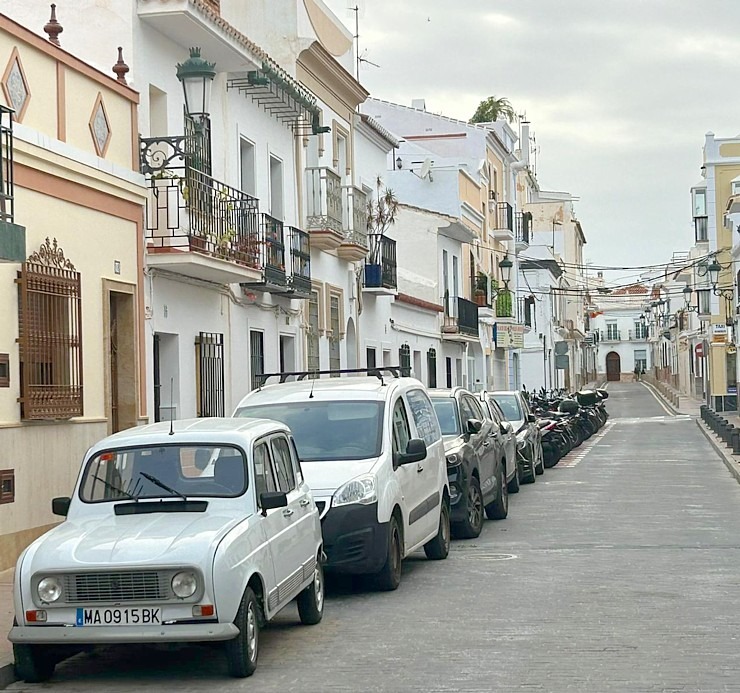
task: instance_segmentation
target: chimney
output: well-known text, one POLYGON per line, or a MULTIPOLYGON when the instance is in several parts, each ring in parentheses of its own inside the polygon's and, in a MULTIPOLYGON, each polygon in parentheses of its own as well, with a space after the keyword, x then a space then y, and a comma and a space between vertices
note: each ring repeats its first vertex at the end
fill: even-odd
POLYGON ((425 100, 426 99, 413 99, 412 102, 412 108, 419 110, 426 111, 425 100))
POLYGON ((521 139, 520 143, 521 153, 521 160, 525 165, 529 166, 530 162, 530 125, 529 121, 523 121, 521 125, 521 139))

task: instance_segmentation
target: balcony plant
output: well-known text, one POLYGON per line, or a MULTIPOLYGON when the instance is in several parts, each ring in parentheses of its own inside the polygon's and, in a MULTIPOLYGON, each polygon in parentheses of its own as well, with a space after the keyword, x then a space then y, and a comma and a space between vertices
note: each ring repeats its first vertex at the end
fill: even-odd
POLYGON ((367 229, 370 247, 365 266, 365 285, 369 287, 382 287, 382 268, 381 259, 382 239, 389 228, 394 225, 398 211, 399 203, 392 190, 384 185, 382 180, 379 176, 376 180, 376 195, 367 201, 367 229))
POLYGON ((487 275, 481 271, 479 271, 476 276, 474 296, 476 304, 480 306, 487 306, 487 291, 489 284, 489 280, 487 275))

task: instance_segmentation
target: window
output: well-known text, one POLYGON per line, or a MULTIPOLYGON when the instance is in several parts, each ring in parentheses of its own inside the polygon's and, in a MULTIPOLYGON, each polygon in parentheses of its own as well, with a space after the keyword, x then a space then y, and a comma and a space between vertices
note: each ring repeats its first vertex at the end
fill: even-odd
POLYGON ((307 353, 307 367, 309 371, 316 371, 320 370, 319 335, 320 331, 319 314, 319 299, 318 292, 312 291, 309 298, 308 305, 307 353))
POLYGON ((255 485, 258 504, 262 493, 271 492, 275 492, 277 488, 274 477, 267 444, 263 442, 254 447, 254 463, 255 485))
POLYGON ((456 402, 452 397, 446 396, 432 399, 432 404, 440 426, 442 435, 456 435, 460 433, 459 423, 456 402))
POLYGON ((445 364, 446 386, 448 389, 452 388, 452 357, 445 357, 445 364))
POLYGON ((616 322, 611 322, 606 325, 607 329, 607 333, 606 338, 609 340, 619 340, 619 335, 618 326, 616 322))
POLYGON ((205 333, 201 332, 195 341, 196 357, 196 387, 198 395, 197 412, 198 417, 224 417, 224 352, 223 333, 205 333))
POLYGON ((368 347, 366 350, 366 365, 368 369, 376 367, 376 352, 375 348, 368 347))
POLYGON ((330 294, 329 307, 329 366, 330 370, 339 370, 341 367, 341 361, 340 344, 341 340, 340 315, 340 297, 335 294, 330 294))
POLYGON ((437 388, 437 376, 436 353, 436 349, 430 348, 427 353, 428 386, 431 388, 437 388))
POLYGON ((399 349, 399 364, 402 376, 410 376, 411 372, 411 357, 410 348, 408 344, 403 344, 399 349))
POLYGON ((643 349, 644 350, 634 350, 634 358, 635 368, 638 368, 642 370, 647 370, 647 351, 643 349))
POLYGON ((285 218, 284 212, 283 191, 283 166, 282 161, 270 155, 270 216, 281 221, 285 218))
POLYGON ((264 365, 264 334, 260 331, 250 330, 250 355, 251 385, 252 389, 257 389, 262 384, 259 375, 263 374, 265 370, 264 365))
POLYGON ((5 504, 14 502, 15 498, 15 490, 14 469, 4 469, 0 471, 0 504, 5 504))
POLYGON ((706 205, 706 189, 698 189, 693 191, 693 197, 694 217, 707 216, 706 205))
POLYGON ((708 289, 701 289, 697 291, 697 301, 698 311, 700 315, 706 315, 711 313, 711 291, 708 289))
POLYGON ((19 116, 18 111, 14 114, 11 109, 0 105, 0 221, 14 223, 14 208, 13 157, 9 154, 14 151, 13 136, 13 120, 19 116))
POLYGON ((534 306, 535 300, 534 296, 527 296, 524 301, 524 324, 528 327, 533 327, 534 306))
POLYGON ((478 405, 477 401, 468 396, 461 397, 461 413, 463 420, 474 419, 483 420, 484 416, 481 409, 478 405))
POLYGON ((495 401, 503 413, 506 420, 511 421, 518 421, 524 418, 522 414, 518 400, 515 395, 495 395, 495 401))
POLYGON ((647 336, 647 325, 637 319, 634 323, 634 329, 635 339, 645 339, 647 336))
POLYGON ((408 392, 406 397, 416 426, 417 433, 424 441, 428 446, 440 439, 441 434, 437 417, 429 399, 425 393, 421 390, 412 390, 408 392))
POLYGON ((282 436, 275 436, 271 442, 272 454, 275 465, 275 469, 277 476, 278 487, 280 491, 287 493, 296 488, 296 481, 289 447, 287 439, 282 436))
POLYGON ((240 138, 240 163, 241 185, 241 190, 246 193, 252 196, 256 196, 255 165, 255 148, 254 144, 244 138, 240 138))
POLYGON ((44 245, 23 264, 19 276, 19 337, 21 418, 25 420, 67 419, 83 415, 82 321, 81 310, 81 278, 54 239, 53 244, 47 239, 44 245))
POLYGON ((402 399, 400 399, 395 402, 393 413, 393 453, 405 453, 407 448, 408 442, 411 437, 408 419, 402 399))
POLYGON ((0 387, 6 388, 10 386, 10 369, 9 354, 5 353, 0 353, 0 387))
POLYGON ((164 137, 168 135, 167 118, 167 93, 159 89, 153 85, 149 83, 149 137, 164 137))

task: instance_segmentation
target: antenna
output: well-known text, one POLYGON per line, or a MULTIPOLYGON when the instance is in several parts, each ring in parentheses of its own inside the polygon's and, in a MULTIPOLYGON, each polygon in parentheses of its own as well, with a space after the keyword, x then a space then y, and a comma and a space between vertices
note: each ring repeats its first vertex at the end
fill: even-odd
POLYGON ((174 435, 173 425, 174 417, 173 397, 173 393, 174 377, 171 377, 170 388, 170 426, 169 435, 174 435))
POLYGON ((427 157, 422 164, 418 175, 422 179, 429 177, 430 183, 432 180, 431 175, 432 163, 431 158, 427 157))
POLYGON ((309 395, 309 399, 311 399, 315 396, 313 394, 314 386, 315 382, 318 376, 315 376, 312 380, 311 389, 309 395))
POLYGON ((351 11, 355 13, 355 33, 353 37, 355 42, 356 66, 356 78, 359 83, 360 75, 360 66, 361 60, 359 48, 359 5, 357 4, 353 7, 347 8, 351 11))

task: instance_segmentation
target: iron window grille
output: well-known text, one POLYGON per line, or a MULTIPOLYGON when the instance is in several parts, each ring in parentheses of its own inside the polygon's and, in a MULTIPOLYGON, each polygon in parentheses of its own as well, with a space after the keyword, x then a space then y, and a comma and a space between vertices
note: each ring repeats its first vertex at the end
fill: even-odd
POLYGON ((82 329, 80 276, 55 239, 52 244, 47 237, 44 244, 24 262, 18 276, 19 306, 20 407, 22 420, 46 420, 67 419, 83 415, 83 371, 81 333, 82 329))
POLYGON ((329 360, 329 370, 339 370, 341 366, 340 341, 341 341, 340 324, 340 314, 339 297, 335 295, 330 295, 330 337, 329 360))
POLYGON ((14 469, 4 469, 0 471, 0 504, 5 504, 14 502, 15 498, 15 486, 14 469))
POLYGON ((402 376, 407 377, 411 375, 411 357, 410 346, 407 344, 403 344, 399 349, 399 363, 402 376))
POLYGON ((13 110, 0 104, 0 222, 14 222, 14 195, 13 172, 13 110))
POLYGON ((430 348, 427 353, 428 386, 431 388, 437 388, 437 376, 436 353, 436 349, 430 348))
POLYGON ((319 298, 317 292, 312 291, 308 303, 308 318, 307 341, 307 369, 310 371, 316 371, 320 370, 319 335, 320 330, 319 315, 319 298))
POLYGON ((198 405, 198 417, 223 417, 225 409, 224 404, 224 338, 222 333, 210 333, 200 332, 196 340, 196 344, 198 405))
POLYGON ((264 361, 264 334, 260 331, 251 330, 250 333, 250 357, 251 379, 251 389, 259 389, 261 383, 260 376, 265 372, 264 361))

